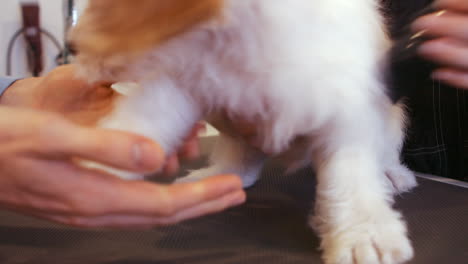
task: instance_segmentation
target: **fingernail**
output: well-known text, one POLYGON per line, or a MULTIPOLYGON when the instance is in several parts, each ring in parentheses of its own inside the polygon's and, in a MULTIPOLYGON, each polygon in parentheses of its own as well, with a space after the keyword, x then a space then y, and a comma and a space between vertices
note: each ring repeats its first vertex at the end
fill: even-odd
POLYGON ((420 37, 424 35, 427 30, 425 29, 423 30, 421 30, 410 37, 410 40, 413 40, 420 37))
POLYGON ((441 16, 447 12, 447 10, 441 10, 437 12, 433 15, 437 17, 441 16))
POLYGON ((419 31, 415 35, 421 32, 422 31, 424 31, 423 34, 427 32, 425 32, 425 28, 432 28, 434 23, 437 23, 438 17, 440 17, 446 13, 448 11, 444 10, 441 10, 434 13, 423 16, 417 19, 412 23, 411 28, 414 32, 419 31), (433 20, 436 19, 435 21, 433 20))
POLYGON ((409 49, 415 45, 415 44, 416 43, 412 42, 406 46, 406 49, 409 49))

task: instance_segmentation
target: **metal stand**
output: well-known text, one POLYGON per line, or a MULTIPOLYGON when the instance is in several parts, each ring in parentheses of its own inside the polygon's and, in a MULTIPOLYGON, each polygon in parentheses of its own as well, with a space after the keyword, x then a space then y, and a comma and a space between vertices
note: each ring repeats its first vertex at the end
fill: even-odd
POLYGON ((72 27, 73 27, 77 24, 79 14, 75 3, 75 0, 63 0, 64 23, 64 47, 62 57, 63 55, 63 64, 68 64, 72 62, 73 58, 73 48, 67 40, 68 34, 72 27))

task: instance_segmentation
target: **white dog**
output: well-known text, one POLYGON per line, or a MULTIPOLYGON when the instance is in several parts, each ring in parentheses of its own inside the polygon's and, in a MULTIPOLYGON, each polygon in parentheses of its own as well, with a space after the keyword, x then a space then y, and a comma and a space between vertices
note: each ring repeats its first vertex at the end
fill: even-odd
MULTIPOLYGON (((376 0, 138 0, 92 0, 71 37, 79 51, 78 59, 83 75, 92 80, 138 81, 140 85, 119 102, 116 110, 99 124, 103 127, 130 131, 142 134, 159 142, 167 154, 174 151, 197 121, 222 112, 255 123, 258 133, 256 140, 263 152, 258 151, 243 140, 224 135, 220 136, 209 167, 194 172, 185 179, 191 180, 222 173, 235 173, 241 176, 246 187, 256 181, 266 153, 285 159, 292 170, 313 162, 318 180, 315 216, 311 221, 321 237, 324 262, 330 264, 352 264, 403 263, 412 258, 413 252, 401 215, 392 208, 393 193, 408 190, 416 185, 414 175, 400 163, 399 154, 403 139, 404 111, 400 105, 394 105, 388 97, 383 80, 386 56, 391 44, 386 35, 376 0)), ((105 168, 129 179, 142 177, 131 173, 105 168)))

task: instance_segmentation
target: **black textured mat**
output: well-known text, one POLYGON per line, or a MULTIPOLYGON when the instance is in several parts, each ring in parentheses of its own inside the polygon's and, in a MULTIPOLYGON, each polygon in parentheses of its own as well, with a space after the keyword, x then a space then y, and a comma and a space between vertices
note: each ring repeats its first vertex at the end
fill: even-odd
MULTIPOLYGON (((312 171, 307 169, 290 176, 282 176, 282 170, 274 165, 268 165, 264 171, 262 179, 248 191, 248 202, 244 205, 216 215, 208 216, 166 228, 160 228, 149 231, 102 231, 82 230, 60 226, 38 220, 0 211, 0 264, 20 263, 37 264, 47 263, 106 264, 234 264, 293 263, 302 264, 321 263, 318 238, 306 225, 307 215, 313 203, 314 191, 314 179, 312 171)), ((428 264, 464 264, 468 263, 468 189, 422 179, 419 179, 420 185, 413 193, 407 194, 397 199, 397 207, 402 210, 408 223, 416 254, 415 259, 409 263, 428 264)))

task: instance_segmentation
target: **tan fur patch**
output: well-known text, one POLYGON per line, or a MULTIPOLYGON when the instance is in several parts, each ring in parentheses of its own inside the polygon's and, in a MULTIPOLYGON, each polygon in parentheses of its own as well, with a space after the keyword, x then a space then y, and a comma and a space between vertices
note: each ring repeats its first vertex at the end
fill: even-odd
POLYGON ((176 35, 186 31, 196 24, 215 17, 220 13, 223 4, 222 0, 91 0, 87 9, 71 36, 71 40, 79 52, 104 57, 114 54, 125 53, 139 53, 167 40, 176 35))

